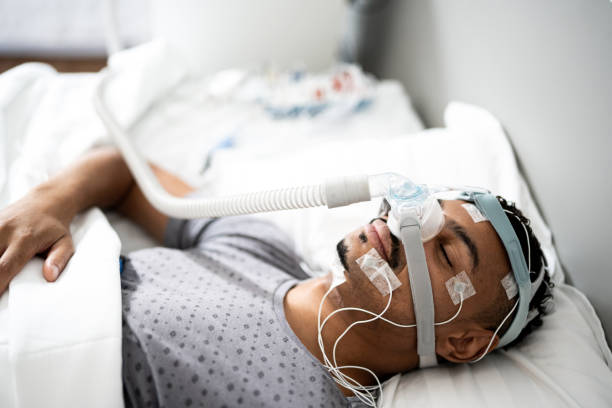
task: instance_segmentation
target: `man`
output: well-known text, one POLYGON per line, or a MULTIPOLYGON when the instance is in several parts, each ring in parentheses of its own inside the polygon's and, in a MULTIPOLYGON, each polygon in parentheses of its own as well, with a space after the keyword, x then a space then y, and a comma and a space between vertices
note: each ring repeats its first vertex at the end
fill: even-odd
MULTIPOLYGON (((355 261, 374 247, 390 266, 402 285, 392 292, 392 301, 383 318, 404 325, 415 323, 405 255, 400 241, 388 232, 385 208, 376 219, 345 236, 337 248, 345 270, 346 283, 334 288, 322 303, 332 281, 332 274, 312 279, 300 268, 300 260, 286 236, 272 225, 252 217, 189 220, 170 219, 153 208, 143 196, 119 153, 110 147, 93 151, 76 164, 34 189, 20 201, 0 211, 0 294, 28 260, 37 254, 44 254, 43 276, 51 283, 56 280, 74 252, 68 224, 77 213, 92 206, 115 208, 141 226, 165 246, 130 253, 122 272, 123 314, 123 375, 126 406, 287 407, 313 407, 356 406, 360 404, 350 390, 335 383, 327 371, 319 343, 318 320, 319 304, 322 318, 343 307, 356 307, 380 314, 389 300, 367 278, 355 261)), ((436 326, 436 353, 439 361, 462 363, 473 361, 495 348, 508 323, 495 335, 495 330, 514 306, 500 282, 511 269, 504 247, 489 222, 475 222, 458 200, 442 201, 446 222, 440 234, 424 244, 434 298, 436 322, 446 321, 458 311, 444 283, 461 272, 466 272, 477 294, 466 299, 459 314, 446 324, 436 326)), ((418 367, 415 328, 400 328, 380 319, 353 327, 336 347, 336 365, 366 367, 381 379, 418 367)), ((499 198, 520 241, 525 259, 531 256, 531 271, 539 271, 543 261, 540 245, 520 211, 499 198)), ((355 310, 337 313, 321 331, 321 343, 329 359, 336 339, 354 322, 371 316, 355 310)), ((174 176, 153 165, 156 176, 170 193, 180 197, 192 193, 193 189, 174 176)), ((349 367, 341 372, 365 387, 377 384, 371 372, 349 367)), ((530 310, 542 312, 541 303, 551 296, 548 275, 532 300, 530 310)), ((539 315, 523 331, 523 335, 542 323, 539 315)))

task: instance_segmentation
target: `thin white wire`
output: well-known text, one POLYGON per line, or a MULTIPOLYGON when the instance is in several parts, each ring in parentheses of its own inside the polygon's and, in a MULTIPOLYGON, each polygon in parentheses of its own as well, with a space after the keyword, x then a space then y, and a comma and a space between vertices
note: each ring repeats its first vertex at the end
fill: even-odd
POLYGON ((531 270, 531 261, 530 244, 529 235, 526 227, 522 221, 521 220, 519 216, 508 210, 504 210, 505 212, 514 216, 519 222, 523 228, 526 236, 526 238, 528 249, 528 271, 530 274, 531 270))
POLYGON ((462 309, 462 305, 464 300, 463 293, 464 292, 459 292, 460 298, 460 304, 458 309, 456 313, 450 318, 445 321, 441 322, 434 323, 434 327, 435 326, 443 325, 449 323, 453 320, 458 316, 462 309))
MULTIPOLYGON (((337 346, 340 341, 348 332, 351 328, 357 325, 371 322, 376 320, 382 316, 387 311, 390 306, 392 298, 392 294, 391 285, 389 280, 387 276, 383 275, 383 276, 388 283, 389 291, 389 299, 383 311, 379 314, 369 319, 361 320, 356 321, 350 324, 336 340, 334 343, 332 354, 333 360, 333 366, 337 368, 337 363, 336 354, 337 346)), ((376 380, 379 386, 380 392, 381 397, 382 395, 382 388, 379 380, 377 376, 373 373, 372 373, 376 380)), ((375 406, 375 399, 373 406, 375 406)), ((359 386, 363 386, 360 383, 359 386)))
MULTIPOLYGON (((345 311, 358 311, 374 316, 380 316, 373 312, 364 309, 353 307, 347 307, 336 310, 328 315, 324 320, 322 325, 323 327, 329 318, 330 318, 338 312, 345 311)), ((434 323, 435 326, 443 325, 449 323, 453 320, 458 316, 462 309, 462 305, 464 300, 462 291, 460 294, 460 304, 458 309, 453 316, 446 320, 441 322, 434 323)), ((411 328, 416 327, 416 324, 401 324, 390 320, 382 316, 381 315, 379 319, 397 327, 402 328, 411 328)))
MULTIPOLYGON (((321 318, 322 306, 325 300, 333 288, 331 286, 324 295, 319 306, 318 315, 318 343, 321 350, 324 361, 324 365, 330 372, 334 381, 350 390, 365 404, 372 407, 376 407, 376 399, 369 391, 379 389, 380 400, 379 403, 382 404, 383 393, 382 390, 382 385, 376 374, 371 370, 365 367, 357 366, 338 366, 336 356, 337 347, 340 341, 348 332, 353 327, 358 324, 368 323, 380 319, 397 327, 404 328, 409 328, 416 327, 416 324, 408 324, 406 325, 394 322, 381 316, 389 309, 392 299, 392 293, 391 284, 387 276, 383 275, 388 285, 389 291, 389 298, 384 310, 377 314, 364 309, 352 307, 338 309, 329 314, 321 324, 321 318), (343 332, 335 341, 332 353, 333 365, 326 354, 322 336, 322 331, 325 325, 330 318, 341 311, 361 311, 374 317, 368 319, 355 321, 350 325, 343 332), (377 384, 374 386, 364 386, 355 379, 340 371, 348 368, 359 369, 367 372, 373 376, 377 384)), ((455 319, 461 312, 464 299, 462 291, 460 293, 460 304, 456 313, 450 318, 441 322, 434 323, 435 326, 446 324, 455 319)))
POLYGON ((492 335, 487 347, 483 353, 476 359, 470 362, 472 363, 472 364, 477 362, 484 358, 485 356, 488 352, 497 334, 506 321, 512 314, 516 308, 519 302, 519 300, 517 300, 514 305, 513 307, 500 324, 492 335))
MULTIPOLYGON (((376 399, 370 392, 370 387, 365 387, 356 380, 340 371, 341 369, 336 363, 332 364, 326 354, 322 336, 322 331, 327 320, 327 317, 322 325, 321 322, 321 312, 324 301, 334 287, 330 287, 324 295, 319 306, 318 317, 318 342, 321 350, 325 365, 336 382, 341 385, 350 390, 365 404, 372 407, 376 407, 376 399), (360 390, 366 391, 364 395, 360 390)), ((357 366, 342 366, 345 368, 352 368, 364 370, 373 376, 377 383, 377 388, 380 389, 380 394, 382 397, 382 386, 378 378, 374 372, 368 368, 357 366)), ((382 312, 375 316, 381 317, 387 311, 390 305, 392 298, 392 294, 390 282, 385 275, 390 292, 389 300, 382 312)), ((374 321, 376 317, 367 320, 374 321)), ((335 313, 343 309, 338 309, 335 313)))

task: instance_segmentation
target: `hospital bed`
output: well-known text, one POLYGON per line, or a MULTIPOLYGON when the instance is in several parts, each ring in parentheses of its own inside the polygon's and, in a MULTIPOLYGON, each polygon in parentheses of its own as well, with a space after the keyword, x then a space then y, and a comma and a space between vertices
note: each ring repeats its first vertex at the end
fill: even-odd
MULTIPOLYGON (((477 365, 443 366, 398 375, 385 384, 385 407, 573 406, 604 407, 612 403, 612 357, 598 318, 586 296, 566 282, 549 229, 542 218, 519 168, 511 147, 499 121, 483 108, 458 102, 447 105, 443 127, 425 130, 399 82, 369 79, 357 66, 339 66, 318 77, 305 71, 285 70, 276 71, 233 69, 200 76, 189 74, 174 47, 155 42, 114 55, 108 64, 118 75, 109 86, 108 102, 123 125, 130 128, 133 141, 145 157, 173 171, 210 195, 243 192, 246 179, 251 191, 317 182, 334 175, 395 171, 424 183, 484 186, 514 201, 532 221, 535 233, 541 241, 556 285, 554 312, 544 319, 544 325, 516 348, 494 353, 477 365), (289 93, 305 83, 290 80, 298 75, 315 85, 346 71, 363 82, 360 91, 311 115, 302 99, 289 93), (275 99, 273 89, 286 90, 275 99), (301 106, 300 114, 287 108, 301 106)), ((34 259, 11 284, 9 292, 0 298, 0 406, 34 407, 39 406, 122 406, 121 381, 121 322, 118 266, 118 254, 154 244, 143 232, 119 216, 94 209, 83 214, 72 224, 76 253, 58 283, 46 284, 40 274, 41 262, 34 259)), ((0 206, 6 205, 93 146, 110 142, 90 102, 100 74, 61 75, 44 65, 26 64, 0 76, 0 157, 0 206)), ((363 203, 340 209, 311 209, 258 215, 276 222, 294 238, 297 250, 303 254, 314 274, 321 272, 338 237, 364 221, 364 214, 375 213, 379 203, 363 203)))

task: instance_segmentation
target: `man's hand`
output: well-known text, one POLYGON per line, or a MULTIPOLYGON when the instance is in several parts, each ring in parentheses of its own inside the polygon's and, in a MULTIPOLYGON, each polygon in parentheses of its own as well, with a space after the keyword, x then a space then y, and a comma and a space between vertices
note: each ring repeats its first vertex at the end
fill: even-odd
POLYGON ((0 211, 0 295, 6 290, 10 282, 21 270, 30 259, 37 255, 43 255, 46 259, 43 265, 43 275, 47 281, 54 282, 65 267, 74 252, 74 248, 69 228, 70 223, 74 215, 71 209, 50 190, 43 188, 36 188, 20 200, 0 211))
MULTIPOLYGON (((69 226, 71 221, 77 213, 93 206, 116 209, 144 228, 154 237, 162 241, 168 217, 151 206, 133 179, 127 166, 116 149, 105 147, 91 151, 78 161, 32 191, 26 196, 10 206, 0 210, 0 295, 4 292, 12 279, 32 257, 38 254, 45 256, 46 260, 43 266, 43 275, 47 281, 52 282, 56 280, 74 252, 69 226)), ((159 167, 152 165, 153 170, 161 185, 172 195, 183 196, 193 190, 191 186, 159 167)))

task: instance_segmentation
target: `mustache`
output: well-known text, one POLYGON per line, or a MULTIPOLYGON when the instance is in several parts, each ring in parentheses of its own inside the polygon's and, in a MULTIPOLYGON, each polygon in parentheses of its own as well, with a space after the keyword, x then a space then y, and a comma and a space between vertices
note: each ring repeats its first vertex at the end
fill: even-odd
MULTIPOLYGON (((399 265, 400 259, 400 245, 401 241, 394 235, 390 233, 391 245, 391 252, 389 261, 389 265, 392 269, 396 269, 399 265)), ((336 248, 339 258, 345 270, 349 270, 347 261, 346 256, 348 252, 348 248, 345 242, 344 238, 337 243, 336 248)), ((387 219, 377 217, 370 220, 369 224, 373 223, 376 220, 380 220, 387 224, 387 219)))
POLYGON ((395 235, 391 234, 390 235, 392 245, 389 265, 393 269, 397 268, 399 266, 400 256, 400 242, 401 242, 395 235))

